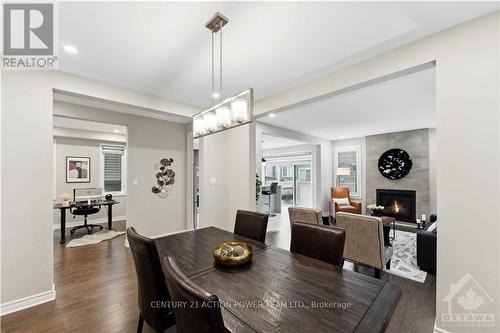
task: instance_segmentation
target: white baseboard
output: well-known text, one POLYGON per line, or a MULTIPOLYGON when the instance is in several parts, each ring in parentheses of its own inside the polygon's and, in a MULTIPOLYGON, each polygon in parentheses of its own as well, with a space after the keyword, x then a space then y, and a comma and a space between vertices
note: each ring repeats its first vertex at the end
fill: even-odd
POLYGON ((54 301, 56 297, 56 292, 54 284, 51 290, 33 295, 3 304, 0 305, 0 316, 15 312, 35 306, 47 302, 54 301))
MULTIPOLYGON (((99 224, 107 224, 107 216, 106 218, 90 219, 88 219, 88 223, 99 224)), ((66 222, 66 228, 70 228, 79 225, 83 224, 83 221, 75 221, 73 222, 66 222)), ((118 217, 113 217, 112 220, 113 222, 122 221, 126 220, 126 216, 116 216, 118 217)), ((53 230, 57 230, 60 229, 60 222, 58 223, 53 225, 53 230)))
POLYGON ((181 233, 194 230, 191 228, 189 229, 179 230, 177 231, 161 234, 150 236, 148 237, 155 239, 153 238, 158 238, 167 236, 181 233))

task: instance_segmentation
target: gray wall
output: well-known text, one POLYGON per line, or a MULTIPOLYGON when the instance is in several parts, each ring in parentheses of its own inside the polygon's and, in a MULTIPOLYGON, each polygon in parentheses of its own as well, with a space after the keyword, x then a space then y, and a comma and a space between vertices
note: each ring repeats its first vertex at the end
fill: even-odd
MULTIPOLYGON (((77 188, 100 187, 101 178, 100 169, 101 158, 100 149, 100 144, 110 144, 117 145, 117 142, 111 142, 83 139, 61 138, 56 138, 54 167, 55 187, 55 199, 60 201, 59 195, 65 193, 73 195, 73 189, 77 188), (66 156, 90 157, 90 183, 66 183, 66 156)), ((113 207, 113 218, 126 217, 127 196, 115 196, 115 199, 119 201, 119 204, 113 207)), ((107 214, 105 209, 101 209, 99 213, 88 216, 88 221, 99 219, 105 219, 107 214)), ((83 221, 83 216, 78 216, 74 217, 69 213, 67 213, 67 223, 83 221)), ((54 213, 54 223, 55 227, 60 227, 60 212, 54 213)))
POLYGON ((55 101, 53 114, 128 126, 127 200, 127 226, 135 226, 140 233, 150 236, 154 236, 186 229, 186 140, 186 125, 160 120, 87 107, 55 101), (176 179, 169 196, 164 200, 151 193, 151 187, 156 184, 155 169, 162 157, 174 158, 173 168, 176 173, 176 179), (135 179, 138 185, 134 185, 135 179))
POLYGON ((423 214, 429 215, 431 213, 429 188, 430 184, 429 171, 429 129, 421 129, 419 130, 407 131, 370 136, 366 136, 366 204, 376 203, 376 189, 391 189, 416 190, 416 211, 417 217, 423 214), (413 161, 413 166, 408 175, 402 179, 396 180, 391 180, 382 176, 378 170, 378 159, 385 151, 394 148, 400 148, 408 152, 413 161))

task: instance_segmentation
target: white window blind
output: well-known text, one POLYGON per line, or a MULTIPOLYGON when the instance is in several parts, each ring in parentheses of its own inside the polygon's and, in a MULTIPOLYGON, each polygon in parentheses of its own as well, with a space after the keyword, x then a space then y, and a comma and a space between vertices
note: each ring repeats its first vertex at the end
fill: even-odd
POLYGON ((124 152, 124 148, 120 147, 115 147, 103 146, 102 148, 104 164, 104 176, 103 174, 104 182, 104 192, 118 192, 122 191, 123 185, 123 175, 124 163, 123 158, 124 152))

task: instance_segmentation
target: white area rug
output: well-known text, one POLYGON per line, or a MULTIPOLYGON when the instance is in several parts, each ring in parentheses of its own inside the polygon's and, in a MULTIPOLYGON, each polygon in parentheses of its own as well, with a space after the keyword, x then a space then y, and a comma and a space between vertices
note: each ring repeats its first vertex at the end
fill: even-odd
POLYGON ((67 243, 66 247, 76 247, 95 244, 102 242, 102 241, 111 239, 117 236, 122 235, 126 232, 123 231, 104 230, 88 235, 86 235, 78 239, 74 239, 67 243))
POLYGON ((416 234, 414 233, 396 230, 396 237, 393 243, 393 255, 391 261, 391 266, 390 270, 384 269, 386 272, 423 283, 426 279, 427 273, 418 268, 416 258, 416 234))

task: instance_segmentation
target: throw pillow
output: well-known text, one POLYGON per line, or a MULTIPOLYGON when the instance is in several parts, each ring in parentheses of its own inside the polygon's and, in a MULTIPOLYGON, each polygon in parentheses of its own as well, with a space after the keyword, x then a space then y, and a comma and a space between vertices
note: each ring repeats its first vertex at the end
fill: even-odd
POLYGON ((345 197, 347 198, 332 198, 332 202, 333 201, 339 205, 345 205, 349 206, 350 205, 349 198, 345 197))
POLYGON ((437 226, 437 222, 435 222, 426 230, 430 232, 434 231, 435 228, 436 230, 437 226))

